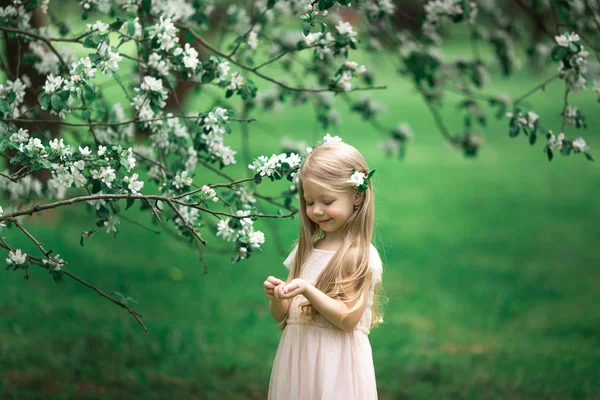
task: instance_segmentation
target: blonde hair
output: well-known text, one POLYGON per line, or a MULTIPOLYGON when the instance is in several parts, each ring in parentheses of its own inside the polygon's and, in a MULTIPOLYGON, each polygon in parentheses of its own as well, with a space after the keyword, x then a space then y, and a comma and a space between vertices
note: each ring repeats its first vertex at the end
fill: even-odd
MULTIPOLYGON (((372 182, 367 180, 368 189, 360 193, 360 202, 357 208, 341 228, 343 240, 342 245, 336 252, 315 281, 314 286, 332 298, 353 304, 352 308, 343 316, 342 320, 361 306, 369 290, 372 278, 369 263, 374 223, 374 196, 372 182)), ((306 202, 304 198, 303 182, 311 181, 331 191, 357 194, 358 190, 354 184, 348 182, 354 170, 368 173, 367 163, 359 151, 350 145, 340 142, 329 142, 316 147, 303 161, 299 170, 300 230, 296 253, 290 266, 290 280, 301 277, 306 262, 314 248, 314 243, 324 235, 319 226, 308 217, 306 211, 306 202)), ((376 286, 374 299, 371 326, 383 322, 378 297, 379 285, 376 286)), ((319 312, 307 301, 300 305, 302 316, 312 320, 319 312)), ((287 318, 282 322, 281 329, 286 325, 287 318)))

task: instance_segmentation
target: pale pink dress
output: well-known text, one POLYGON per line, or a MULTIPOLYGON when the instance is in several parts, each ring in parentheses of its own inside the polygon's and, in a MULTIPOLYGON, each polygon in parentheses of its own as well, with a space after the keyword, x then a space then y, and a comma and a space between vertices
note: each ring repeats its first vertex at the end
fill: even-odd
MULTIPOLYGON (((382 263, 376 248, 371 244, 370 263, 374 279, 371 285, 364 314, 353 332, 345 332, 336 327, 319 314, 313 322, 303 324, 298 318, 300 314, 299 304, 307 300, 301 294, 293 299, 289 309, 289 316, 279 344, 273 365, 270 381, 268 400, 372 400, 377 399, 376 381, 371 347, 368 337, 371 320, 371 309, 373 302, 373 290, 376 283, 381 282, 382 270, 382 263)), ((312 284, 336 251, 314 249, 307 262, 301 277, 312 284)), ((295 248, 284 262, 288 269, 296 250, 295 248)))

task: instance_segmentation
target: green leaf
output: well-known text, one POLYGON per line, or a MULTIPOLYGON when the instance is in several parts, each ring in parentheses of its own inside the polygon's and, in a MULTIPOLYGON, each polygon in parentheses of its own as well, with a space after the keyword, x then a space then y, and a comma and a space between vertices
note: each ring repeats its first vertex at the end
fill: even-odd
POLYGON ((109 25, 112 30, 116 30, 115 31, 120 29, 124 23, 124 20, 120 19, 122 18, 117 18, 117 21, 116 21, 109 25))
POLYGON ((312 27, 311 23, 305 21, 303 24, 303 34, 304 36, 308 36, 310 34, 311 28, 312 27))
POLYGON ((588 160, 593 162, 594 161, 592 157, 589 153, 584 153, 584 155, 586 158, 588 160))
POLYGON ((374 169, 370 171, 367 176, 366 179, 370 179, 373 175, 375 173, 376 169, 374 169))
POLYGON ((128 210, 135 202, 135 199, 133 198, 128 198, 127 201, 126 209, 124 210, 128 210))
POLYGON ((334 5, 336 1, 334 0, 319 0, 318 4, 319 8, 320 11, 326 10, 330 8, 334 5))
POLYGON ((87 109, 83 111, 82 115, 82 119, 85 120, 89 120, 91 116, 92 112, 91 110, 87 109))
POLYGON ((566 58, 568 54, 568 49, 564 47, 560 46, 555 46, 551 52, 551 56, 554 61, 560 61, 566 58))
POLYGON ((529 137, 529 141, 530 145, 534 145, 534 144, 536 141, 536 130, 534 129, 531 133, 529 137))
POLYGON ((69 99, 70 95, 70 91, 68 90, 63 90, 57 93, 61 99, 65 102, 69 99))
POLYGON ((29 0, 26 5, 26 9, 32 10, 33 9, 36 7, 37 7, 38 3, 37 0, 29 0))
POLYGON ((52 107, 52 109, 58 112, 62 110, 64 108, 64 104, 62 100, 58 94, 53 94, 50 100, 52 107))
POLYGON ((80 238, 80 243, 81 247, 84 247, 84 237, 83 232, 80 238))
POLYGON ((96 180, 95 180, 92 185, 92 190, 91 190, 93 194, 100 192, 102 188, 101 183, 100 181, 96 180))
POLYGON ((101 206, 96 212, 98 218, 102 219, 106 219, 109 217, 109 213, 108 209, 104 206, 101 206))
POLYGON ((261 173, 257 173, 254 177, 254 181, 256 184, 260 184, 262 182, 262 178, 260 174, 261 173))
POLYGON ((150 14, 152 2, 151 0, 142 0, 142 9, 146 14, 150 14))
POLYGON ((54 271, 49 271, 52 276, 54 281, 57 283, 58 283, 62 282, 63 278, 62 274, 63 275, 62 271, 58 271, 52 270, 54 271))
POLYGON ((86 83, 83 87, 84 97, 87 101, 92 101, 94 100, 96 95, 95 91, 93 87, 87 84, 86 83))
POLYGON ((0 112, 2 113, 6 113, 8 110, 9 112, 10 107, 9 103, 5 100, 4 99, 0 99, 0 112))
POLYGON ((134 36, 135 32, 135 24, 133 20, 130 20, 127 25, 127 34, 132 37, 134 36))
POLYGON ((515 125, 510 127, 509 134, 510 137, 516 137, 518 136, 520 131, 520 127, 519 126, 515 124, 515 125))
POLYGON ((52 170, 52 164, 49 160, 45 159, 41 159, 40 162, 43 167, 47 169, 52 170))
POLYGON ((43 92, 38 96, 38 100, 43 110, 44 109, 48 109, 50 105, 51 97, 48 93, 44 92, 43 92))
POLYGON ((277 1, 278 0, 268 0, 267 3, 267 8, 269 9, 273 8, 277 1))

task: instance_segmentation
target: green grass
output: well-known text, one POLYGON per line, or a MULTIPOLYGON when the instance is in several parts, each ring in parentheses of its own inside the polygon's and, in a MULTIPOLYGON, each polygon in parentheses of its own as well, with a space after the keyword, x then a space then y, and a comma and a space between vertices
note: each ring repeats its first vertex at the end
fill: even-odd
MULTIPOLYGON (((329 130, 362 150, 371 167, 376 169, 376 243, 385 261, 386 322, 370 334, 381 399, 589 399, 600 398, 600 293, 597 289, 600 277, 598 245, 600 213, 599 162, 589 163, 582 157, 557 158, 549 164, 542 153, 543 137, 531 148, 524 137, 507 138, 507 120, 493 121, 483 132, 487 143, 476 160, 467 159, 444 145, 425 106, 407 83, 392 79, 387 90, 372 94, 388 107, 382 123, 392 126, 403 119, 411 123, 416 134, 403 162, 382 157, 373 140, 377 133, 357 117, 343 111, 341 127, 329 130)), ((72 280, 56 285, 45 271, 32 268, 30 281, 25 281, 21 272, 0 273, 0 397, 10 399, 59 398, 140 398, 265 399, 270 371, 280 334, 270 316, 261 286, 266 275, 286 276, 268 224, 256 223, 268 234, 264 252, 234 266, 215 250, 225 246, 207 232, 209 273, 205 277, 195 252, 166 233, 155 235, 123 221, 118 241, 100 231, 81 248, 79 234, 94 227, 93 218, 81 207, 45 212, 26 223, 43 244, 68 260, 70 270, 108 292, 118 291, 134 298, 148 328, 147 335, 127 313, 72 280), (174 267, 182 273, 182 280, 175 279, 174 267)), ((262 122, 251 124, 252 155, 279 152, 279 134, 309 140, 325 132, 315 127, 309 106, 285 113, 259 116, 262 122)), ((528 100, 547 127, 560 127, 561 83, 557 82, 528 100)), ((517 97, 545 78, 524 73, 509 81, 498 80, 489 92, 499 88, 517 97)), ((581 93, 572 98, 595 127, 597 106, 591 93, 581 93)), ((276 222, 283 245, 289 248, 296 235, 297 221, 281 220, 276 222)), ((9 242, 35 255, 35 249, 14 229, 2 231, 9 242)), ((454 132, 462 120, 454 111, 453 99, 449 99, 443 115, 454 132)), ((592 128, 584 134, 596 159, 600 141, 592 128)), ((382 60, 368 60, 384 76, 391 76, 391 67, 382 60)), ((259 188, 266 193, 276 193, 284 185, 265 183, 259 188)), ((200 100, 188 105, 190 109, 203 109, 211 100, 200 100)), ((239 146, 238 126, 228 142, 239 146)), ((231 175, 245 174, 242 160, 231 175)), ((210 174, 207 181, 221 181, 210 174)), ((150 217, 141 217, 150 226, 150 217)))

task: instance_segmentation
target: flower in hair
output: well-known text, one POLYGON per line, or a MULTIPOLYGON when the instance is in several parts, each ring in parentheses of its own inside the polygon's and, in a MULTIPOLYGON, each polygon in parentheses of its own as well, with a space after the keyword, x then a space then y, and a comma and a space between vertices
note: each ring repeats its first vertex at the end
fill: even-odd
POLYGON ((350 179, 346 182, 351 183, 358 189, 358 192, 362 192, 368 189, 368 182, 373 175, 375 171, 375 169, 372 170, 365 175, 365 173, 352 169, 353 173, 350 179))

